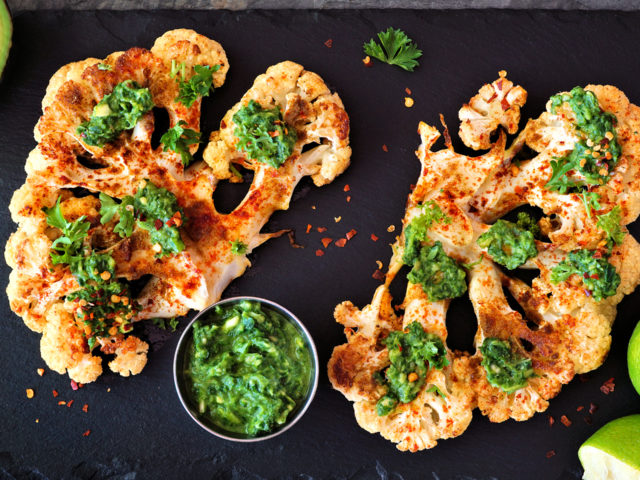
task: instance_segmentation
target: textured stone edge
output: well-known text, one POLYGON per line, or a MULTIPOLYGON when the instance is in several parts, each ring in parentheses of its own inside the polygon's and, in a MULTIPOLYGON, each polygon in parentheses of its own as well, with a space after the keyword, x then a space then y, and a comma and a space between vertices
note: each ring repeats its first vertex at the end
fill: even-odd
POLYGON ((514 9, 595 10, 621 10, 625 11, 640 10, 640 3, 636 0, 6 0, 13 13, 36 10, 92 10, 96 9, 113 10, 137 10, 170 9, 193 10, 220 9, 238 10, 253 9, 351 9, 374 8, 429 9, 478 9, 491 8, 514 9))

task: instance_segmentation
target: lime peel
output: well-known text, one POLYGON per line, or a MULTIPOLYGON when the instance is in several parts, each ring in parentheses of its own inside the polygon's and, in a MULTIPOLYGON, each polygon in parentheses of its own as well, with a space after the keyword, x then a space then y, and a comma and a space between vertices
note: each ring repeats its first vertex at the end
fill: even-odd
POLYGON ((579 449, 578 455, 585 471, 583 480, 614 480, 618 479, 631 480, 640 480, 640 414, 636 414, 614 420, 605 425, 593 434, 579 449))
POLYGON ((638 393, 640 394, 640 321, 636 326, 631 336, 629 343, 627 354, 627 359, 629 375, 632 383, 638 393))

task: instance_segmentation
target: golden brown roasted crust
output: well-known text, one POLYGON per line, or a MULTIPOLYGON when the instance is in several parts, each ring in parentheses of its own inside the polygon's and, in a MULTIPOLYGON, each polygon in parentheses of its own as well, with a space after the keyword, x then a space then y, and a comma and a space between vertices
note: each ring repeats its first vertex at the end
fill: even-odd
MULTIPOLYGON (((190 108, 177 101, 179 86, 171 74, 172 65, 185 63, 186 80, 193 74, 193 65, 218 66, 212 77, 215 88, 223 85, 229 66, 225 52, 218 43, 191 30, 179 29, 161 35, 150 50, 135 48, 112 54, 102 60, 91 58, 61 67, 52 77, 43 100, 43 113, 34 131, 37 145, 26 161, 27 181, 14 195, 9 210, 19 229, 8 240, 4 256, 12 270, 7 290, 12 310, 22 317, 27 327, 42 333, 42 356, 51 368, 83 383, 95 380, 102 371, 100 358, 92 355, 64 297, 80 287, 66 265, 52 265, 48 251, 59 232, 47 225, 43 207, 52 207, 60 196, 64 216, 70 221, 84 215, 91 224, 89 240, 95 249, 108 250, 116 262, 116 278, 132 281, 146 275, 153 276, 136 299, 141 308, 134 320, 185 315, 191 308, 200 310, 219 299, 225 287, 251 264, 246 255, 265 241, 279 234, 260 233, 273 211, 287 208, 296 183, 306 175, 313 175, 318 185, 330 182, 349 165, 348 118, 337 95, 331 94, 318 76, 289 61, 268 71, 292 71, 298 85, 286 98, 304 97, 310 103, 298 102, 300 108, 314 107, 314 127, 299 126, 301 132, 307 128, 309 141, 326 142, 333 151, 318 150, 301 154, 302 140, 286 164, 277 170, 262 164, 251 166, 255 174, 247 196, 230 214, 219 214, 213 203, 213 194, 222 175, 202 161, 185 169, 179 153, 150 145, 155 126, 153 112, 146 113, 131 131, 122 132, 118 139, 99 147, 86 144, 76 128, 90 117, 94 106, 119 83, 130 79, 149 89, 155 106, 167 110, 171 128, 184 120, 186 129, 200 130, 201 97, 190 108), (123 239, 113 233, 114 222, 100 225, 100 201, 92 195, 76 198, 76 187, 118 198, 135 194, 146 179, 174 194, 188 219, 180 230, 186 249, 179 254, 156 258, 147 231, 135 226, 132 236, 123 239), (230 242, 241 241, 248 246, 246 254, 233 254, 230 242)), ((116 355, 108 367, 124 376, 140 373, 146 362, 148 345, 135 337, 118 335, 99 339, 101 351, 116 355)), ((261 86, 261 96, 280 95, 280 86, 262 81, 256 80, 261 86)), ((290 110, 291 122, 301 118, 290 110)), ((212 138, 220 137, 220 132, 213 132, 212 138)), ((191 154, 199 147, 191 145, 191 154)))
MULTIPOLYGON (((385 281, 376 291, 373 301, 361 311, 346 301, 336 308, 335 319, 344 325, 348 343, 336 347, 328 365, 331 384, 353 402, 357 421, 365 429, 397 443, 398 449, 414 451, 435 446, 438 440, 462 434, 470 421, 475 406, 494 423, 512 418, 521 422, 546 409, 549 402, 574 375, 595 369, 604 361, 611 343, 610 333, 618 303, 640 283, 640 245, 628 234, 622 244, 614 247, 609 260, 622 278, 616 293, 596 303, 575 276, 557 284, 550 282, 551 270, 574 248, 596 248, 606 236, 596 225, 597 215, 588 216, 578 195, 550 192, 544 188, 552 171, 548 161, 573 148, 573 128, 565 117, 545 112, 538 119, 530 120, 508 149, 502 130, 493 144, 489 141, 499 127, 515 134, 526 92, 508 81, 502 71, 497 81, 485 86, 460 112, 460 136, 469 147, 491 151, 474 158, 455 153, 447 140, 447 148, 433 153, 430 149, 440 135, 436 129, 420 122, 421 145, 416 153, 422 164, 420 176, 408 199, 403 231, 426 201, 434 201, 452 222, 432 225, 428 233, 432 241, 440 241, 448 256, 472 266, 468 272, 469 295, 478 322, 474 354, 448 350, 449 366, 440 371, 430 369, 426 385, 416 399, 382 418, 375 413, 376 401, 387 392, 371 376, 389 365, 388 354, 379 339, 417 320, 427 332, 436 334, 446 341, 446 315, 450 300, 430 303, 419 285, 409 284, 399 313, 392 310, 389 286, 403 265, 404 235, 398 236, 385 281), (475 242, 498 217, 523 204, 539 206, 546 215, 558 215, 557 221, 544 216, 540 223, 551 242, 537 242, 538 256, 521 266, 541 272, 529 285, 505 273, 475 242), (536 374, 524 387, 510 394, 488 383, 479 347, 487 337, 509 340, 519 354, 529 358, 536 374), (538 155, 516 167, 511 161, 526 144, 538 155), (447 381, 433 382, 447 394, 446 400, 427 391, 432 378, 442 375, 447 381), (509 306, 506 291, 519 303, 524 315, 509 306)), ((622 92, 611 86, 588 86, 596 95, 602 108, 618 117, 616 132, 624 152, 608 183, 594 189, 601 195, 599 215, 621 205, 624 226, 640 214, 638 179, 640 155, 640 108, 630 104, 622 92)))

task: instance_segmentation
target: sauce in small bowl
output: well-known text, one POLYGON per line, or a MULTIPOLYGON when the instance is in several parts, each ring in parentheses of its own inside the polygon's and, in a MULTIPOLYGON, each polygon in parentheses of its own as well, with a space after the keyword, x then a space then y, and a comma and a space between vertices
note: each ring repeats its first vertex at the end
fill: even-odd
POLYGON ((269 439, 289 429, 304 413, 313 399, 317 386, 319 373, 317 352, 311 336, 299 320, 290 312, 274 302, 254 297, 238 297, 220 301, 199 313, 186 328, 179 341, 174 360, 174 380, 181 403, 193 419, 203 428, 213 434, 229 440, 249 442, 269 439))

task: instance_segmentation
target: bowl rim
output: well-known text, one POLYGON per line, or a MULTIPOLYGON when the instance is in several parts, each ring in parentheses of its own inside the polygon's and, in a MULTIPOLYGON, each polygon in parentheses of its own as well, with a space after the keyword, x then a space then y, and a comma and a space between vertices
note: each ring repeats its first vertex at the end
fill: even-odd
POLYGON ((293 426, 305 413, 315 397, 319 381, 319 360, 317 350, 312 336, 300 319, 289 310, 276 302, 261 297, 249 296, 237 296, 220 300, 210 305, 197 313, 187 325, 181 335, 175 349, 173 361, 173 376, 174 386, 182 407, 187 413, 201 428, 218 437, 226 440, 245 443, 256 442, 271 439, 283 433, 293 426), (268 306, 282 314, 287 320, 292 322, 303 334, 311 352, 313 375, 309 390, 302 405, 293 417, 287 420, 284 425, 275 431, 254 437, 235 437, 213 429, 195 414, 184 397, 179 384, 178 365, 179 357, 185 343, 189 337, 194 323, 209 311, 217 306, 230 303, 235 303, 246 300, 259 302, 268 306))

